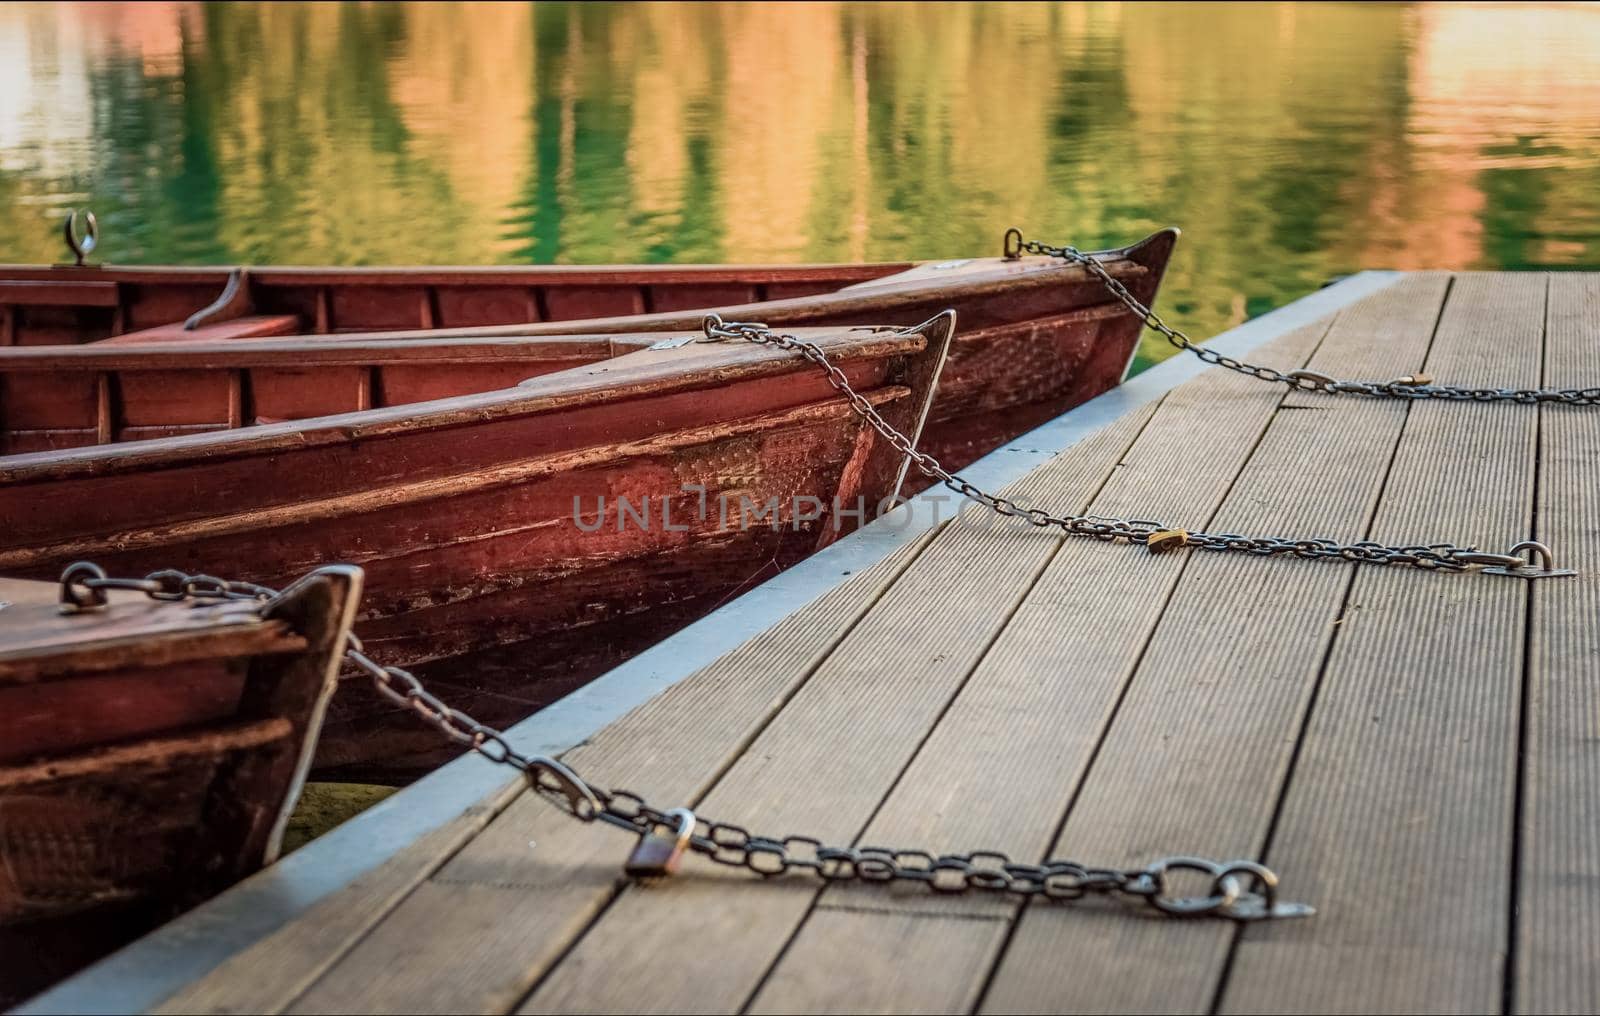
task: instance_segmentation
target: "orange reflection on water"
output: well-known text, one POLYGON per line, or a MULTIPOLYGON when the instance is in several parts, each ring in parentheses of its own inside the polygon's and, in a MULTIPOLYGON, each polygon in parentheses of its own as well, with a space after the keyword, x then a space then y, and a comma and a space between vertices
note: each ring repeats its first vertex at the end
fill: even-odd
POLYGON ((203 44, 194 15, 197 3, 128 3, 94 2, 62 5, 59 24, 80 37, 87 45, 90 56, 102 56, 114 52, 136 56, 148 74, 169 74, 179 70, 186 40, 193 45, 203 44))
MULTIPOLYGON (((516 5, 493 3, 407 5, 407 38, 412 41, 390 61, 391 93, 419 154, 440 166, 450 190, 466 206, 458 213, 475 223, 493 222, 518 200, 525 178, 536 59, 529 19, 516 5)), ((484 233, 485 255, 506 255, 516 244, 493 229, 484 233)))

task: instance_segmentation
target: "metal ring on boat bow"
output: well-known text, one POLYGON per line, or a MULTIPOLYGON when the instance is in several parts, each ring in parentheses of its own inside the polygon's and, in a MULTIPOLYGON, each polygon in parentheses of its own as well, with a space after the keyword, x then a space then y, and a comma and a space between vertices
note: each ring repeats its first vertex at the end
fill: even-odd
POLYGON ((83 210, 84 233, 80 240, 77 233, 80 211, 75 209, 66 218, 63 225, 64 238, 67 246, 75 258, 75 267, 86 267, 86 256, 94 250, 98 241, 98 230, 96 218, 92 211, 83 210))
POLYGON ((1003 256, 1005 260, 1018 260, 1021 256, 1023 241, 1023 234, 1019 228, 1011 227, 1005 232, 1003 240, 1003 256))
POLYGON ((108 597, 105 588, 99 585, 90 585, 87 580, 92 579, 104 580, 108 577, 103 569, 91 562, 81 561, 72 564, 63 572, 60 582, 60 600, 63 611, 71 613, 107 605, 108 597))

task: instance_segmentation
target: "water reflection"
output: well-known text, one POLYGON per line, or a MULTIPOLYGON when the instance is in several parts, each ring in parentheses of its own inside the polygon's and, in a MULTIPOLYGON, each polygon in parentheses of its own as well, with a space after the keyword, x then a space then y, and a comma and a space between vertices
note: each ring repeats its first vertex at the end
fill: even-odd
POLYGON ((1187 231, 1162 306, 1187 327, 1210 334, 1359 267, 1538 267, 1600 264, 1600 7, 1589 5, 677 5, 11 4, 0 8, 0 259, 55 260, 55 218, 70 205, 91 202, 106 228, 105 257, 125 262, 434 263, 898 259, 989 252, 1009 223, 1083 245, 1122 242, 1169 222, 1187 231))

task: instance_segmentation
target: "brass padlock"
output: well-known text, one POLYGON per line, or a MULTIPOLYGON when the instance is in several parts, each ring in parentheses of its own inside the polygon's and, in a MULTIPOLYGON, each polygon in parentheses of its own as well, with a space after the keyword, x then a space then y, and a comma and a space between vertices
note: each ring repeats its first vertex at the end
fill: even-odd
POLYGON ((637 878, 663 877, 676 874, 696 828, 696 817, 689 808, 676 808, 665 813, 665 817, 677 820, 675 835, 663 835, 654 825, 644 834, 625 862, 626 875, 637 878))
POLYGON ((1149 535, 1146 542, 1147 551, 1152 554, 1158 554, 1186 546, 1188 542, 1189 534, 1183 529, 1171 529, 1157 531, 1149 535))

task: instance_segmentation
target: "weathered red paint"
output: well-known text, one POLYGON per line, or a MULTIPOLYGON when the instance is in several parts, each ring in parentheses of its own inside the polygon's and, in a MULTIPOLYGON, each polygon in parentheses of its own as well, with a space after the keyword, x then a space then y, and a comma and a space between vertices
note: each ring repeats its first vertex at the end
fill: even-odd
MULTIPOLYGON (((735 320, 758 320, 786 327, 879 323, 910 326, 948 308, 956 310, 962 330, 944 374, 943 389, 924 434, 924 448, 953 468, 1120 382, 1142 326, 1078 268, 1045 258, 978 259, 920 264, 769 266, 661 266, 367 269, 302 268, 200 269, 172 268, 80 269, 0 266, 0 306, 7 286, 15 289, 5 343, 88 342, 140 328, 156 331, 119 337, 118 344, 184 337, 203 342, 219 333, 202 328, 186 332, 176 323, 216 302, 237 270, 247 279, 215 317, 292 315, 303 333, 363 333, 363 338, 456 337, 692 330, 709 307, 735 320), (82 287, 84 306, 65 310, 88 315, 75 335, 54 317, 34 328, 34 313, 63 308, 29 305, 31 286, 82 287), (114 292, 115 315, 107 308, 108 285, 114 292), (167 318, 150 321, 156 305, 167 318)), ((1166 230, 1105 257, 1106 266, 1145 302, 1153 300, 1178 233, 1166 230)), ((14 451, 62 446, 41 434, 15 438, 14 451)), ((249 337, 253 329, 237 325, 230 334, 249 337)))
POLYGON ((360 591, 360 571, 334 567, 309 577, 269 604, 233 602, 205 605, 156 603, 136 594, 114 594, 108 607, 67 615, 58 608, 55 584, 0 579, 0 858, 0 984, 9 996, 30 983, 35 989, 275 860, 283 822, 297 795, 360 591))
MULTIPOLYGON (((52 417, 60 405, 34 396, 6 405, 5 440, 41 431, 41 420, 73 425, 57 432, 91 441, 96 417, 112 418, 111 438, 164 429, 194 428, 187 436, 0 458, 0 513, 12 523, 0 535, 0 571, 47 577, 71 560, 90 558, 122 574, 174 567, 274 584, 326 561, 351 562, 367 570, 361 633, 377 658, 400 663, 438 660, 537 638, 537 657, 502 695, 519 704, 544 679, 576 673, 558 647, 584 641, 658 639, 770 568, 789 565, 813 551, 839 520, 833 514, 793 527, 794 497, 862 496, 872 510, 892 492, 901 457, 859 419, 818 370, 794 354, 740 342, 646 349, 659 336, 475 341, 229 343, 0 351, 4 391, 58 390, 66 377, 104 379, 95 392, 79 392, 68 420, 52 417), (779 531, 722 526, 717 496, 780 504, 779 531), (388 404, 396 396, 503 378, 507 362, 525 364, 523 385, 415 404, 388 404), (618 524, 617 498, 650 505, 651 527, 618 524), (600 495, 608 499, 607 524, 587 533, 573 519, 575 504, 590 516, 600 495), (310 418, 250 427, 267 409, 310 418), (710 510, 704 518, 684 484, 703 484, 710 510), (325 416, 365 399, 383 401, 382 408, 325 416), (15 408, 41 416, 12 420, 15 408)), ((953 326, 946 315, 917 330, 808 330, 897 428, 914 431, 953 326)), ((406 736, 341 743, 337 722, 323 741, 334 758, 392 772, 400 749, 437 748, 437 735, 416 739, 408 716, 392 715, 406 736)), ((364 685, 348 691, 360 712, 373 695, 364 685)))

